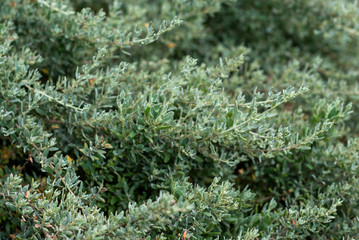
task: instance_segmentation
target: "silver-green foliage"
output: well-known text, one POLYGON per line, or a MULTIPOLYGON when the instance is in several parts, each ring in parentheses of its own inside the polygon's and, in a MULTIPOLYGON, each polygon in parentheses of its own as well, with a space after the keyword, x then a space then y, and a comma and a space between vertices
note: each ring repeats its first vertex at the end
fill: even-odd
POLYGON ((358 212, 359 191, 357 121, 358 86, 356 65, 358 58, 358 4, 351 1, 279 1, 275 0, 247 1, 206 0, 194 1, 102 1, 4 0, 0 5, 0 238, 39 239, 300 239, 305 237, 319 239, 357 238, 359 233, 358 212))

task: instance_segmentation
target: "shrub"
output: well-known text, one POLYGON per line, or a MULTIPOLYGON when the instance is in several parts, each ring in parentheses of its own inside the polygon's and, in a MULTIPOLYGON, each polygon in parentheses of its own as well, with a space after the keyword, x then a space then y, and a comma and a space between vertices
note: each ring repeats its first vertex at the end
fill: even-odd
POLYGON ((218 0, 129 1, 123 4, 117 1, 67 0, 3 0, 0 7, 0 238, 25 239, 301 239, 354 239, 359 237, 358 207, 359 197, 358 148, 358 72, 356 68, 359 58, 359 7, 356 2, 345 0, 281 0, 238 1, 218 0))

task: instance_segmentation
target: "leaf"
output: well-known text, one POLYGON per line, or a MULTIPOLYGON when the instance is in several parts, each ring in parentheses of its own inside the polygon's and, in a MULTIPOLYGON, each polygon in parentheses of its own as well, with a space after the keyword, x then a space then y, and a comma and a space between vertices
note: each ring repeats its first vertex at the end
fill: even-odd
POLYGON ((145 110, 145 116, 148 116, 149 112, 150 112, 151 108, 149 105, 145 110))
POLYGON ((164 160, 165 163, 169 162, 170 158, 171 154, 170 156, 170 153, 166 153, 164 160))
POLYGON ((107 143, 103 146, 107 149, 113 149, 113 146, 111 144, 107 143))
POLYGON ((66 155, 67 159, 68 162, 71 163, 72 163, 73 159, 68 155, 66 155))
POLYGON ((136 136, 136 132, 134 131, 132 131, 129 135, 130 138, 134 138, 136 136))

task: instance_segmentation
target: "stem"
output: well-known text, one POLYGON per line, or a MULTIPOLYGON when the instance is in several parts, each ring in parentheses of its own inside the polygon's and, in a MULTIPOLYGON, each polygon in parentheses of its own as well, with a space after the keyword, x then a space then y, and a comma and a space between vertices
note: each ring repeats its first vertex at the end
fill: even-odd
POLYGON ((46 97, 51 101, 53 101, 65 107, 68 107, 74 109, 74 110, 79 112, 83 111, 83 109, 76 107, 70 104, 65 104, 67 103, 62 102, 55 98, 50 96, 43 92, 39 90, 33 88, 27 85, 23 85, 34 92, 38 93, 46 97))

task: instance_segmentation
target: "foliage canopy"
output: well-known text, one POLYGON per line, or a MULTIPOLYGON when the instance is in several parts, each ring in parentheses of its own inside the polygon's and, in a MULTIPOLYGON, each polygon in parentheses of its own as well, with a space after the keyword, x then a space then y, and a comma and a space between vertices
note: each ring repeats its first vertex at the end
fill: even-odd
POLYGON ((309 239, 355 239, 359 237, 359 177, 358 140, 359 72, 359 6, 357 1, 343 0, 169 0, 96 1, 92 0, 2 0, 0 7, 0 238, 27 239, 309 239))

